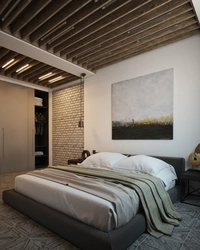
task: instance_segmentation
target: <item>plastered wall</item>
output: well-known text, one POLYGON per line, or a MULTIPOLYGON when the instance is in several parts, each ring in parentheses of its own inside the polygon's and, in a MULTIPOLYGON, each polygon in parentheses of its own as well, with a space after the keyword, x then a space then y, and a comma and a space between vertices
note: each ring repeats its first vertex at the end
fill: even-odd
POLYGON ((96 75, 85 80, 85 108, 84 148, 89 150, 106 151, 129 153, 158 155, 173 156, 179 156, 183 157, 187 160, 188 156, 196 147, 200 140, 200 115, 199 111, 200 103, 200 35, 197 35, 175 43, 143 54, 117 64, 107 67, 96 72, 96 75), (174 86, 173 105, 174 123, 174 135, 173 140, 112 140, 111 129, 111 84, 117 82, 161 71, 170 68, 174 68, 174 86))

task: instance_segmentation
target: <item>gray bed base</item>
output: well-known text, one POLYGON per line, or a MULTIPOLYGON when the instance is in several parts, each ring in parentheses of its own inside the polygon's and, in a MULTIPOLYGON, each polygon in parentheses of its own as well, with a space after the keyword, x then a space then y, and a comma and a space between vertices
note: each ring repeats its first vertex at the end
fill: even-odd
MULTIPOLYGON (((35 201, 25 196, 18 193, 13 190, 5 190, 3 193, 3 201, 48 229, 57 234, 81 249, 86 250, 125 250, 142 234, 146 231, 146 223, 145 216, 143 212, 139 212, 130 222, 123 226, 119 228, 106 233, 94 228, 68 216, 49 207, 35 201)), ((156 157, 163 160, 174 166, 178 177, 180 180, 180 175, 185 169, 185 159, 177 157, 156 157)), ((168 191, 173 203, 179 199, 180 193, 180 189, 179 182, 178 180, 175 187, 168 191)))

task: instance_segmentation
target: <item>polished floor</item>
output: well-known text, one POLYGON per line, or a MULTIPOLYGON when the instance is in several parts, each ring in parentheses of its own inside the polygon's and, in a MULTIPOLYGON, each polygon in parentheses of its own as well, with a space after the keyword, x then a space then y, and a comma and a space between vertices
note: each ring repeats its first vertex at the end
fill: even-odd
MULTIPOLYGON (((43 250, 78 250, 78 248, 60 237, 51 232, 4 203, 0 198, 0 250, 43 250)), ((177 210, 182 216, 182 220, 179 226, 174 228, 172 236, 162 236, 160 239, 156 239, 148 234, 144 234, 130 246, 128 250, 150 250, 154 249, 161 250, 199 250, 200 242, 200 207, 184 204, 176 201, 175 206, 177 210)), ((13 173, 11 174, 4 174, 0 175, 0 196, 3 190, 14 188, 14 180, 15 176, 22 173, 13 173)))

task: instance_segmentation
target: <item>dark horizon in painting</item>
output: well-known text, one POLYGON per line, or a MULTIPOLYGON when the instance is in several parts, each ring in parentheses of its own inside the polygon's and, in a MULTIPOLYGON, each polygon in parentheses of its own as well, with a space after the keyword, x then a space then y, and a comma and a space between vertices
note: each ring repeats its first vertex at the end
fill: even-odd
POLYGON ((113 123, 112 130, 112 139, 115 140, 121 140, 125 139, 126 140, 130 139, 143 140, 143 139, 148 140, 154 139, 155 140, 172 140, 173 138, 173 124, 168 124, 164 125, 162 124, 155 124, 137 125, 133 127, 131 126, 122 126, 124 125, 115 126, 113 123))

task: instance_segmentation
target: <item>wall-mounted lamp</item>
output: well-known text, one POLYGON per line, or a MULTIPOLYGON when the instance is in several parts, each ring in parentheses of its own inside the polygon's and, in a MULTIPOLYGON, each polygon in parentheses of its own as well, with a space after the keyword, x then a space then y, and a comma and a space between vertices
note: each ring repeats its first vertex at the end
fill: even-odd
POLYGON ((84 73, 81 74, 80 87, 80 119, 78 123, 78 127, 84 127, 84 122, 82 116, 82 111, 83 111, 82 107, 83 99, 82 86, 84 86, 84 77, 87 75, 84 73))

